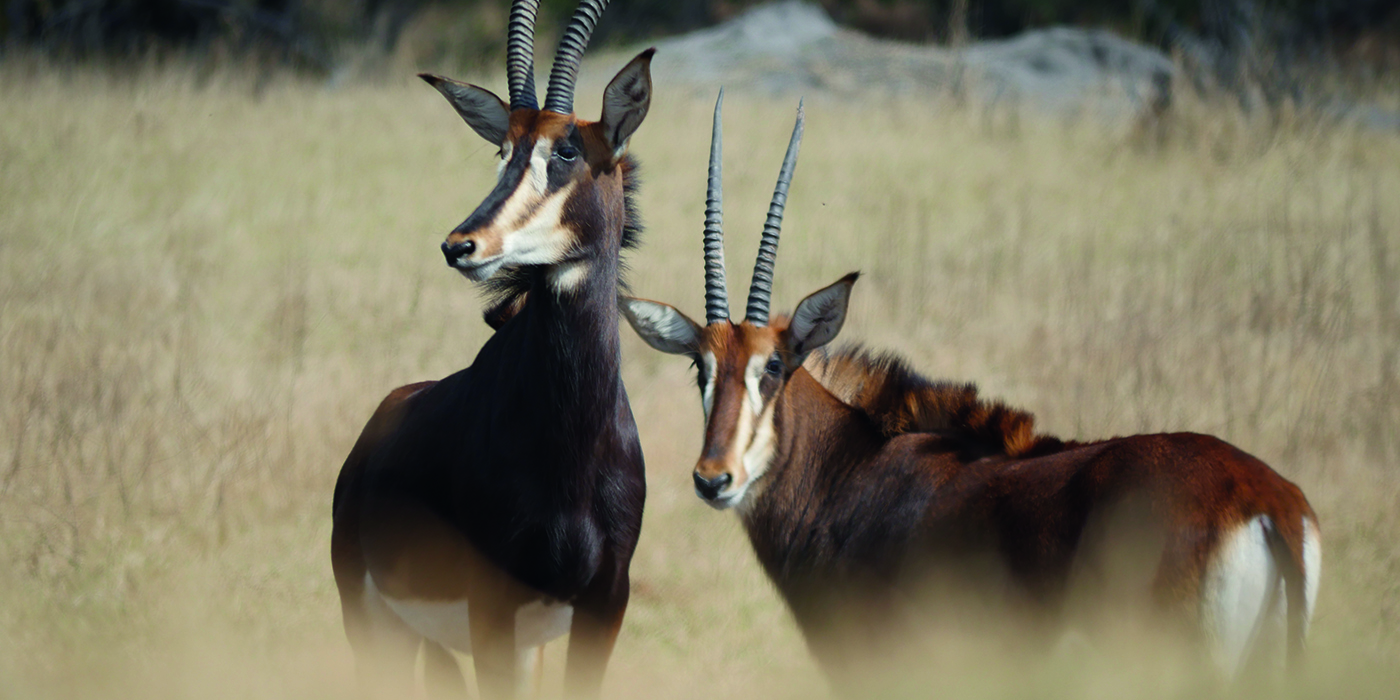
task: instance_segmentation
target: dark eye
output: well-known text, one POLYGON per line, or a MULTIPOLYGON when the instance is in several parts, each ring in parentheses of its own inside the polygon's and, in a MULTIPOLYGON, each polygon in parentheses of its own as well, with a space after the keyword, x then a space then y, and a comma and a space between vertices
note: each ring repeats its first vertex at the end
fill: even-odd
POLYGON ((573 161, 579 154, 578 150, 572 146, 567 144, 561 146, 556 150, 555 155, 561 159, 567 161, 573 161))
POLYGON ((770 359, 765 368, 765 372, 771 376, 779 377, 783 374, 784 367, 779 358, 776 355, 770 359))

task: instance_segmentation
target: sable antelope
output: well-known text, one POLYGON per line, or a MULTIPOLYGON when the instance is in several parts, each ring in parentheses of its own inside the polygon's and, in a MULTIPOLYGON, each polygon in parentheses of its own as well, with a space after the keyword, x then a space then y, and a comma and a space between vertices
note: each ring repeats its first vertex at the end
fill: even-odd
POLYGON ((622 308, 631 325, 651 347, 695 361, 706 424, 702 452, 692 474, 697 495, 716 509, 736 508, 760 563, 786 600, 819 663, 839 682, 852 651, 900 626, 917 600, 928 601, 928 580, 949 578, 989 598, 998 609, 1031 612, 1038 625, 1061 631, 1074 620, 1076 602, 1094 611, 1107 598, 1125 598, 1154 619, 1174 620, 1206 648, 1225 677, 1233 676, 1247 659, 1298 660, 1316 598, 1320 561, 1318 520, 1300 490, 1259 460, 1214 437, 1187 433, 1132 436, 1082 444, 1035 434, 1032 415, 979 398, 974 385, 928 382, 896 357, 853 349, 824 353, 843 325, 856 273, 804 298, 791 316, 769 320, 769 299, 781 218, 802 132, 801 110, 769 211, 744 321, 730 321, 722 255, 720 103, 716 105, 704 235, 707 325, 702 326, 667 304, 623 297, 622 308), (1125 544, 1138 554, 1136 570, 1116 565, 1125 544), (1276 645, 1265 654, 1262 637, 1276 645))
POLYGON ((560 41, 543 108, 537 106, 533 78, 533 28, 538 2, 527 0, 511 6, 508 53, 509 106, 483 88, 431 75, 419 76, 440 91, 474 131, 502 149, 498 184, 441 246, 448 264, 473 281, 486 281, 498 300, 486 317, 500 328, 482 347, 471 366, 441 380, 395 388, 375 411, 342 467, 335 489, 332 561, 345 624, 364 686, 379 682, 396 696, 411 689, 419 647, 424 646, 427 684, 465 691, 452 651, 472 654, 483 696, 508 698, 529 681, 526 668, 546 641, 570 633, 565 681, 571 693, 596 696, 629 598, 628 570, 640 530, 645 492, 643 457, 621 377, 617 304, 620 249, 633 245, 639 228, 631 200, 636 168, 625 147, 650 107, 650 49, 637 56, 607 85, 600 121, 576 119, 571 106, 579 60, 606 1, 582 1, 560 41))

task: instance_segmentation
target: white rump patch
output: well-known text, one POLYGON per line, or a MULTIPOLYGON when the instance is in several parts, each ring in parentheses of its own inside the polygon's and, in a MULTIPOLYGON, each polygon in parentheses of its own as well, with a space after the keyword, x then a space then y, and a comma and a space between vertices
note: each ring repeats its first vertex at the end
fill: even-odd
MULTIPOLYGON (((1265 516, 1257 516, 1232 532, 1224 534, 1209 564, 1202 583, 1201 614, 1203 628, 1210 642, 1210 650, 1218 668, 1228 677, 1234 678, 1262 636, 1274 637, 1269 642, 1279 643, 1286 628, 1286 596, 1279 566, 1274 560, 1267 540, 1265 516)), ((1278 643, 1278 651, 1282 651, 1284 646, 1278 643)))
POLYGON ((1321 549, 1319 532, 1315 523, 1309 518, 1305 517, 1303 521, 1303 564, 1305 581, 1304 586, 1305 592, 1304 621, 1303 628, 1306 633, 1309 628, 1317 597, 1321 571, 1321 549))
MULTIPOLYGON (((463 654, 471 654, 471 643, 467 601, 438 601, 388 598, 379 592, 370 575, 366 573, 366 597, 381 601, 376 606, 374 600, 369 601, 371 610, 385 608, 419 635, 463 654)), ((573 607, 565 603, 534 601, 518 609, 516 615, 516 649, 523 650, 543 645, 568 633, 572 620, 573 607)))

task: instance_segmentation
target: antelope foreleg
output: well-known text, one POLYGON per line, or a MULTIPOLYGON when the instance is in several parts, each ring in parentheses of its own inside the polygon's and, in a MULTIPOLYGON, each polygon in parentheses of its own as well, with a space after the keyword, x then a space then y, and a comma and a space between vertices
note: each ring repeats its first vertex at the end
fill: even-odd
POLYGON ((423 647, 423 681, 427 697, 431 700, 465 699, 467 695, 465 681, 456 658, 447 648, 435 642, 425 640, 423 647))
POLYGON ((565 694, 569 698, 593 699, 600 695, 604 674, 620 629, 630 593, 630 583, 624 563, 620 571, 600 575, 575 603, 568 646, 565 676, 565 694))
POLYGON ((472 651, 479 692, 483 700, 491 700, 516 697, 518 656, 515 641, 515 616, 519 605, 514 601, 504 600, 504 596, 475 598, 469 602, 471 611, 469 622, 472 651))

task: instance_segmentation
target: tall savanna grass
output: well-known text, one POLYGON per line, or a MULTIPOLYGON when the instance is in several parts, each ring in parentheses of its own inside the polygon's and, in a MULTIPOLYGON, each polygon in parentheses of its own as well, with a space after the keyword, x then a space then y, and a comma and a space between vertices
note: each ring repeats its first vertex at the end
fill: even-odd
MULTIPOLYGON (((0 696, 341 697, 354 687, 328 559, 331 483, 358 430, 389 388, 463 368, 489 334, 472 287, 444 266, 436 245, 491 187, 494 150, 469 131, 433 91, 413 81, 339 87, 161 67, 118 74, 10 62, 0 70, 0 696)), ((1212 101, 1185 99, 1165 121, 1122 128, 907 100, 842 102, 808 96, 806 135, 777 267, 776 306, 786 307, 853 268, 864 271, 843 338, 901 352, 931 376, 977 381, 985 392, 1036 412, 1042 429, 1082 440, 1143 431, 1191 430, 1216 434, 1265 460, 1305 489, 1322 520, 1325 565, 1308 670, 1285 690, 1301 695, 1382 694, 1395 677, 1382 668, 1400 654, 1400 482, 1394 466, 1400 454, 1400 137, 1298 114, 1264 122, 1212 101)), ((633 572, 634 594, 609 679, 610 692, 627 697, 807 697, 826 687, 731 515, 714 513, 693 498, 688 472, 699 449, 700 412, 687 363, 649 351, 625 329, 625 374, 649 463, 649 509, 633 572)), ((645 245, 630 256, 633 291, 701 314, 700 231, 712 90, 674 86, 661 74, 652 112, 632 144, 644 165, 645 245)), ((733 92, 726 108, 726 217, 732 296, 741 298, 796 101, 733 92)), ((1091 676, 1056 666, 1008 669, 987 658, 937 667, 959 695, 1182 696, 1184 686, 1119 669, 1091 676)), ((580 88, 581 114, 596 114, 601 83, 580 88)), ((599 59, 583 71, 599 80, 623 61, 599 59)), ((549 682, 556 684, 561 648, 551 649, 549 682)))

